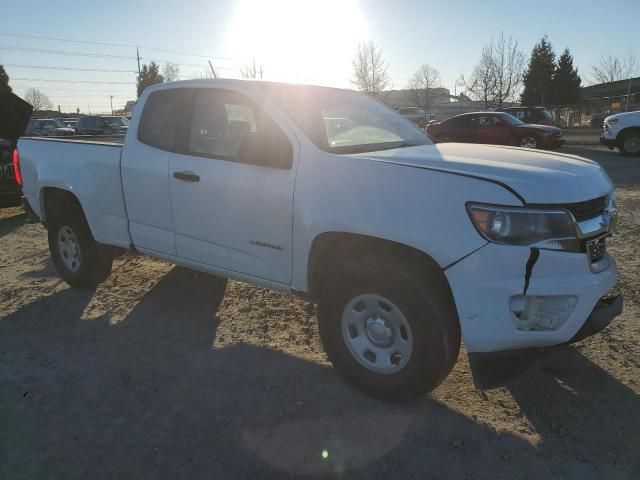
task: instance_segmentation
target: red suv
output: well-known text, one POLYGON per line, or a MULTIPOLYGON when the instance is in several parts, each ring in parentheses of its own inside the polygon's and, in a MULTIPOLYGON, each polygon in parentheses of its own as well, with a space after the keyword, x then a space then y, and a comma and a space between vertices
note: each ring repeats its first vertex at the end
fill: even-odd
POLYGON ((526 124, 508 113, 498 112, 478 112, 459 115, 444 121, 431 123, 425 129, 428 134, 436 140, 442 142, 450 142, 473 143, 520 146, 525 148, 554 149, 560 147, 564 142, 561 129, 551 126, 526 124))

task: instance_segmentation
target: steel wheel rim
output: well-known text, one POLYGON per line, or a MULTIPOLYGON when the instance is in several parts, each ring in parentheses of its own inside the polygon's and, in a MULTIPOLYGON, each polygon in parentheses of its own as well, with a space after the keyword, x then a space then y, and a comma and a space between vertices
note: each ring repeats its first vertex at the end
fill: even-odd
POLYGON ((58 231, 57 239, 58 243, 58 250, 60 259, 67 269, 72 272, 76 272, 80 269, 81 259, 81 253, 77 237, 74 231, 69 226, 63 225, 58 231))
POLYGON ((624 148, 627 152, 632 153, 636 153, 640 152, 640 138, 636 137, 630 137, 625 140, 624 144, 624 148))
POLYGON ((537 142, 535 138, 531 137, 526 137, 522 139, 521 143, 521 147, 524 148, 536 148, 537 146, 537 142))
POLYGON ((363 294, 355 297, 349 301, 343 310, 341 321, 341 329, 344 343, 351 354, 358 363, 374 373, 387 374, 397 373, 405 367, 409 361, 413 352, 413 337, 410 325, 402 311, 390 300, 380 295, 374 294, 363 294))

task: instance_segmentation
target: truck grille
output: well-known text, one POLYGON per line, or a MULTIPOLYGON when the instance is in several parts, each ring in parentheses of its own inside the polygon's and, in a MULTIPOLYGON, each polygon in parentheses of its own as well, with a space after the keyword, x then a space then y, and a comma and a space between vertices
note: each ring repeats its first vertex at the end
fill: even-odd
POLYGON ((565 209, 571 212, 577 222, 579 222, 596 217, 604 212, 608 205, 608 196, 603 196, 598 198, 581 202, 565 204, 528 204, 527 206, 531 208, 550 209, 565 209))
POLYGON ((557 205, 557 207, 563 208, 569 210, 574 215, 575 219, 579 222, 590 219, 602 214, 606 208, 608 203, 608 199, 606 195, 598 198, 586 201, 569 204, 557 205))

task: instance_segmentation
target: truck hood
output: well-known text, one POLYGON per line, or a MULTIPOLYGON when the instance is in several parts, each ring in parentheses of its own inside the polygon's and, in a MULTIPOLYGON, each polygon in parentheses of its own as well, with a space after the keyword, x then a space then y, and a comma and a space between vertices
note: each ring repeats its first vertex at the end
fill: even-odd
POLYGON ((598 163, 575 155, 552 153, 512 147, 471 144, 447 143, 434 144, 357 154, 353 156, 364 157, 369 160, 440 171, 475 177, 502 184, 514 191, 527 203, 543 204, 564 203, 574 203, 599 197, 609 193, 614 187, 608 176, 598 163))
POLYGON ((633 112, 629 112, 619 113, 607 116, 604 120, 606 121, 610 119, 619 119, 627 117, 632 117, 630 118, 636 117, 640 118, 640 111, 631 111, 633 112))

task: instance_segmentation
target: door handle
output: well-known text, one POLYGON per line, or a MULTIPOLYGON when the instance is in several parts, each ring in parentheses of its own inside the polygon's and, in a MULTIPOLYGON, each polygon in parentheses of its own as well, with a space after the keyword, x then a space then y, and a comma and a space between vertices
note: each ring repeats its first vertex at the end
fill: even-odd
POLYGON ((178 179, 186 181, 194 182, 198 182, 201 178, 196 174, 192 172, 188 171, 175 171, 177 172, 173 172, 173 176, 178 179))

